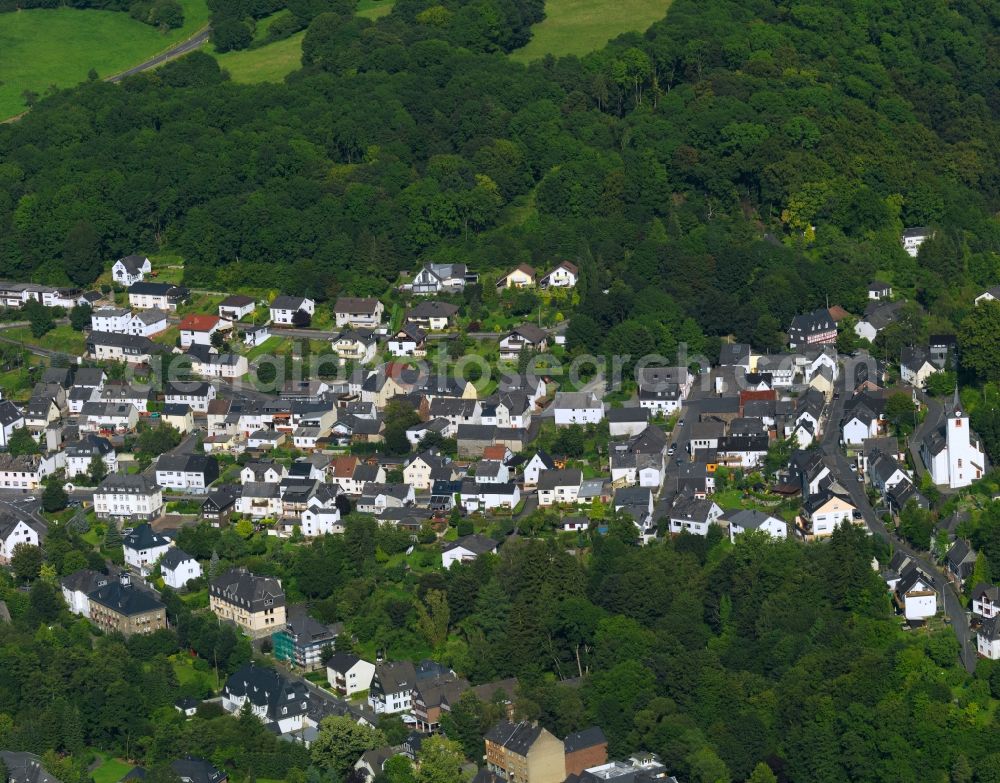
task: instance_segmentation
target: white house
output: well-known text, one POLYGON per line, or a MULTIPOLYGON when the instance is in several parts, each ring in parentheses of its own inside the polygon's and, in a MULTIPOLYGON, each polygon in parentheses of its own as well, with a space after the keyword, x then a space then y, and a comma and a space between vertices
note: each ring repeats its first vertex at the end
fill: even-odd
POLYGON ((341 297, 336 300, 334 307, 335 324, 339 328, 349 327, 354 328, 376 328, 381 324, 384 313, 384 306, 378 299, 372 298, 348 297, 341 297))
POLYGON ((943 426, 932 431, 923 440, 920 446, 920 454, 935 484, 948 486, 953 489, 964 487, 981 478, 984 472, 985 456, 983 448, 978 438, 971 430, 968 417, 961 409, 956 389, 954 402, 943 426))
POLYGON ((598 424, 604 419, 604 404, 593 392, 557 392, 552 406, 556 426, 575 424, 598 424))
POLYGON ((90 569, 82 569, 63 577, 60 581, 62 594, 70 612, 76 615, 88 618, 90 617, 90 604, 89 595, 97 589, 108 584, 109 576, 90 569))
POLYGON ((91 331, 124 334, 129 333, 129 327, 132 317, 132 311, 126 308, 110 307, 102 307, 93 310, 91 314, 91 331))
POLYGON ((895 599, 907 620, 922 621, 937 614, 937 590, 934 578, 918 567, 916 563, 910 562, 900 572, 894 590, 895 599))
POLYGON ((307 717, 309 702, 309 692, 304 682, 286 678, 273 669, 252 664, 246 665, 228 678, 222 693, 222 706, 227 712, 234 714, 239 713, 248 701, 253 714, 266 724, 275 724, 280 735, 297 731, 315 724, 307 717))
POLYGON ((929 351, 920 347, 904 347, 901 352, 900 371, 901 380, 905 383, 915 387, 923 388, 928 378, 941 369, 933 362, 929 351))
POLYGON ((282 479, 286 477, 288 473, 287 469, 283 464, 271 461, 265 461, 263 462, 253 462, 245 464, 240 473, 240 479, 242 484, 246 484, 254 482, 280 483, 282 479))
POLYGON ((546 470, 542 472, 537 481, 538 504, 542 507, 551 506, 557 504, 572 504, 576 503, 583 477, 581 469, 562 469, 560 470, 546 470))
POLYGON ((871 282, 868 287, 868 300, 877 301, 891 299, 892 293, 891 286, 887 283, 875 280, 871 282))
POLYGON ((201 577, 203 573, 201 566, 196 559, 176 547, 171 547, 162 557, 159 563, 161 574, 165 584, 174 589, 182 589, 190 581, 201 577))
POLYGON ((1000 589, 995 585, 984 583, 974 586, 972 593, 972 610, 973 614, 984 619, 990 619, 1000 615, 1000 589))
POLYGON ((539 450, 525 463, 523 470, 523 484, 527 487, 532 487, 537 485, 542 472, 548 470, 554 470, 555 464, 551 457, 545 451, 539 450))
POLYGON ((104 479, 94 494, 94 510, 100 519, 141 519, 150 520, 159 516, 163 509, 162 491, 158 486, 141 474, 113 474, 104 479))
POLYGON ((171 540, 155 532, 149 524, 143 523, 125 532, 123 539, 123 549, 125 563, 145 577, 151 573, 157 562, 174 545, 171 540))
POLYGON ((862 404, 855 407, 842 423, 841 430, 842 443, 849 445, 861 445, 867 439, 877 437, 879 433, 879 416, 862 404))
POLYGON ((525 323, 516 327, 499 340, 500 359, 516 360, 523 351, 528 350, 538 352, 544 352, 548 344, 548 333, 543 329, 531 323, 525 323))
POLYGON ((40 529, 37 524, 26 518, 16 517, 5 512, 0 518, 0 563, 9 563, 16 546, 23 544, 37 547, 41 545, 40 529))
POLYGON ((426 265, 419 270, 412 281, 412 293, 419 295, 461 292, 465 288, 467 272, 467 266, 463 264, 448 264, 432 263, 426 265))
POLYGON ((367 364, 375 358, 377 343, 372 333, 366 330, 350 330, 339 335, 331 340, 331 348, 342 362, 352 362, 356 364, 367 364))
POLYGON ((6 448, 9 442, 11 436, 15 430, 25 426, 25 419, 21 411, 18 407, 8 400, 0 400, 0 447, 6 448))
POLYGON ((822 538, 830 536, 836 528, 843 524, 855 522, 854 517, 856 510, 852 503, 843 497, 829 492, 821 492, 807 500, 803 506, 803 512, 806 519, 809 523, 809 534, 815 538, 822 538))
POLYGON ((190 406, 193 411, 200 413, 207 413, 209 403, 216 398, 217 394, 215 387, 206 382, 181 381, 173 382, 167 381, 164 392, 165 402, 169 404, 185 404, 190 406))
POLYGON ((221 329, 224 323, 219 316, 203 314, 189 314, 183 318, 179 325, 180 335, 180 346, 186 349, 196 344, 208 347, 212 346, 212 336, 221 329))
POLYGON ((388 344, 389 353, 394 356, 422 356, 426 354, 426 331, 412 323, 407 322, 389 339, 388 344))
POLYGON ((572 288, 576 286, 579 275, 579 271, 578 267, 567 261, 563 261, 538 281, 541 288, 572 288))
POLYGON ((181 303, 189 298, 189 291, 185 288, 165 283, 137 282, 128 289, 129 303, 133 309, 150 309, 155 308, 167 311, 175 311, 181 303))
POLYGON ((761 531, 777 539, 785 539, 788 535, 788 526, 785 521, 758 510, 738 510, 734 512, 727 512, 724 517, 729 524, 730 540, 735 542, 737 536, 752 531, 761 531))
POLYGON ((117 472, 118 466, 116 451, 108 439, 94 434, 85 434, 79 441, 68 444, 64 450, 66 457, 66 478, 72 478, 78 475, 88 473, 91 464, 95 456, 99 457, 104 463, 106 469, 109 474, 117 472))
POLYGON ((257 326, 248 326, 243 329, 244 337, 244 344, 252 347, 256 347, 270 338, 270 328, 266 325, 261 325, 257 326))
POLYGON ((457 562, 465 562, 473 560, 486 553, 496 554, 498 542, 490 538, 477 534, 472 534, 460 538, 452 542, 445 543, 442 548, 442 564, 444 568, 449 569, 457 562))
POLYGON ((326 662, 327 676, 328 682, 332 690, 342 697, 349 697, 355 694, 369 689, 375 672, 375 665, 349 652, 337 652, 326 662))
POLYGON ((218 314, 220 318, 233 322, 238 321, 253 314, 255 310, 255 300, 251 297, 237 294, 226 297, 218 306, 218 314))
POLYGON ((162 487, 179 492, 192 492, 203 493, 219 476, 218 462, 215 457, 203 454, 192 453, 184 454, 168 454, 161 454, 157 459, 155 470, 156 482, 162 487))
POLYGON ((272 301, 269 308, 271 321, 275 324, 286 325, 292 325, 295 314, 299 311, 303 311, 308 314, 311 319, 315 312, 315 301, 309 298, 280 295, 272 301))
POLYGON ((128 334, 147 338, 165 331, 169 325, 166 311, 155 308, 134 313, 128 323, 128 334))
POLYGON ((607 417, 609 424, 609 433, 612 438, 625 437, 631 437, 637 435, 643 431, 649 423, 650 413, 648 407, 637 406, 633 407, 613 408, 607 411, 607 417))
POLYGON ((473 479, 466 478, 461 482, 460 501, 467 512, 472 513, 478 511, 491 511, 502 508, 514 509, 520 501, 520 491, 516 484, 505 483, 478 482, 473 479))
POLYGON ((152 270, 149 258, 141 255, 129 255, 116 261, 112 267, 112 277, 115 283, 127 288, 143 280, 146 274, 150 274, 152 270))
POLYGON ((335 502, 331 507, 322 506, 314 503, 301 512, 300 523, 301 534, 306 538, 311 538, 331 534, 338 534, 344 531, 340 510, 336 507, 335 502))
POLYGON ((985 658, 992 660, 1000 659, 1000 618, 994 617, 983 622, 977 632, 977 650, 978 654, 985 658))
POLYGON ((679 534, 685 532, 695 535, 706 536, 710 525, 720 519, 723 515, 723 509, 711 499, 689 498, 680 498, 670 510, 669 515, 669 527, 671 534, 679 534))
POLYGON ((901 236, 901 243, 905 251, 912 257, 917 257, 920 246, 929 238, 933 237, 934 233, 933 230, 927 227, 914 227, 904 229, 901 236))

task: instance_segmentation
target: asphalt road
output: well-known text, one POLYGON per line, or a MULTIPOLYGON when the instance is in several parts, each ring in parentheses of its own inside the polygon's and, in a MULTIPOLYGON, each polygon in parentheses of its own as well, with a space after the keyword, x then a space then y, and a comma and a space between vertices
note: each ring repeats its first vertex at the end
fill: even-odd
MULTIPOLYGON (((847 489, 852 502, 861 513, 869 530, 889 544, 894 551, 904 550, 926 573, 935 575, 942 584, 940 592, 945 611, 960 643, 960 661, 969 674, 975 670, 977 659, 976 639, 970 628, 956 590, 952 583, 938 566, 924 554, 916 552, 912 547, 888 530, 871 505, 863 483, 850 468, 850 464, 839 444, 840 422, 843 415, 846 394, 841 388, 839 395, 831 404, 821 447, 839 483, 847 489)), ((927 429, 937 425, 941 411, 941 406, 930 401, 938 410, 929 410, 925 423, 927 429)), ((916 452, 913 459, 918 469, 923 465, 916 452)), ((925 429, 921 427, 916 434, 921 436, 925 429)))
POLYGON ((184 55, 199 48, 209 39, 211 31, 207 26, 192 37, 176 45, 170 49, 144 62, 118 74, 108 77, 107 81, 116 83, 129 76, 158 66, 168 61, 184 55))

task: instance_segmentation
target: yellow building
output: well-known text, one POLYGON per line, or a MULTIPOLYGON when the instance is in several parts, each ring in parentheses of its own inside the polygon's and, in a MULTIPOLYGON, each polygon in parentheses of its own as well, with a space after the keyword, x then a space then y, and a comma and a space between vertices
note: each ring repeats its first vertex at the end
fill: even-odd
POLYGON ((508 783, 563 783, 566 777, 564 743, 545 729, 529 722, 512 723, 507 721, 501 721, 484 736, 486 761, 489 769, 505 778, 508 783))
POLYGON ((256 576, 243 568, 229 570, 210 584, 210 608, 220 620, 233 622, 253 638, 264 637, 284 628, 286 624, 286 599, 280 581, 273 578, 256 576))

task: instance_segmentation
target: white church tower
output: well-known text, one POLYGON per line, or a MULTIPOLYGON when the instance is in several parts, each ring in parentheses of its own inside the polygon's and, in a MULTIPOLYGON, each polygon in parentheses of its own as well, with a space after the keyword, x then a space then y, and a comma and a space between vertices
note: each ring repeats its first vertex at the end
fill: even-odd
POLYGON ((956 389, 953 406, 947 417, 946 424, 947 484, 952 488, 965 487, 982 477, 985 462, 982 447, 977 438, 971 433, 968 416, 963 412, 956 389))

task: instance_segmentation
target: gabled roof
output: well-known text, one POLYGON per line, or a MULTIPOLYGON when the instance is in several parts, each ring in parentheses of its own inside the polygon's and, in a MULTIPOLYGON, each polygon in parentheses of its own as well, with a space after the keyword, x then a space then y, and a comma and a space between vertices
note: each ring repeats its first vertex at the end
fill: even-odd
POLYGON ((481 555, 486 553, 495 551, 498 545, 498 542, 488 537, 477 534, 472 534, 460 538, 452 542, 446 543, 442 548, 442 552, 449 552, 459 548, 467 550, 477 555, 481 555))
POLYGON ((569 735, 564 740, 564 748, 566 753, 572 753, 589 748, 606 745, 608 741, 604 733, 600 727, 592 726, 569 735))
POLYGON ((156 533, 148 523, 142 523, 134 528, 123 537, 123 545, 125 548, 137 551, 150 549, 170 545, 171 540, 156 533))
POLYGON ((160 561, 160 565, 161 569, 174 570, 183 563, 196 560, 193 557, 177 547, 171 547, 163 556, 160 561))
POLYGON ((270 304, 271 309, 291 310, 296 311, 302 308, 305 303, 310 300, 303 297, 298 297, 286 295, 278 295, 270 304))
POLYGON ((334 313, 339 314, 347 314, 351 315, 360 314, 373 316, 377 310, 380 303, 378 299, 374 298, 350 297, 339 297, 336 301, 334 307, 334 313))
POLYGON ((583 479, 583 475, 580 469, 571 468, 558 470, 552 469, 548 469, 540 473, 538 481, 538 491, 553 490, 558 487, 563 486, 568 486, 579 487, 583 479))
POLYGON ((179 325, 179 329, 183 331, 208 332, 214 329, 221 322, 221 318, 217 315, 199 314, 189 314, 182 319, 179 325))

